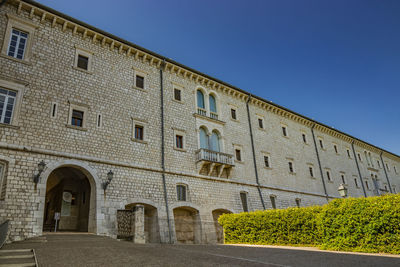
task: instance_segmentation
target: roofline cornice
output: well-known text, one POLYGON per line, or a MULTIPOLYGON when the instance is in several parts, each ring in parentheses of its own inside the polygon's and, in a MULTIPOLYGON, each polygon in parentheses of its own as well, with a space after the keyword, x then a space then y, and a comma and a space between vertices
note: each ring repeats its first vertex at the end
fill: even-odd
MULTIPOLYGON (((23 11, 27 11, 31 20, 35 16, 40 17, 40 23, 50 22, 52 27, 61 26, 62 31, 70 31, 74 35, 81 34, 83 39, 90 39, 92 43, 107 47, 111 50, 135 59, 156 67, 160 68, 162 63, 165 62, 165 70, 172 74, 191 80, 201 85, 246 101, 250 93, 244 90, 217 79, 186 66, 121 38, 78 20, 46 6, 31 0, 9 0, 6 4, 11 4, 17 7, 17 13, 19 14, 23 11)), ((397 161, 400 161, 400 156, 371 144, 319 122, 260 97, 251 95, 251 103, 264 109, 310 127, 314 124, 316 125, 315 129, 322 132, 341 139, 349 143, 353 142, 358 146, 384 155, 397 161)))

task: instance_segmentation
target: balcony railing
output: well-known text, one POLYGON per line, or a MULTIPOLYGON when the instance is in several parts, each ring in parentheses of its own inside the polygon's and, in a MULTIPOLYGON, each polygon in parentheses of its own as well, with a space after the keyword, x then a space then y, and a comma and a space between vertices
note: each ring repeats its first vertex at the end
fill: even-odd
POLYGON ((210 162, 223 164, 228 165, 234 165, 233 155, 214 151, 206 149, 200 149, 196 151, 196 160, 199 161, 206 161, 210 162))
POLYGON ((205 109, 201 108, 198 107, 197 109, 197 113, 202 116, 207 116, 207 113, 205 109))
POLYGON ((210 112, 210 118, 213 119, 218 120, 218 114, 214 112, 210 112))

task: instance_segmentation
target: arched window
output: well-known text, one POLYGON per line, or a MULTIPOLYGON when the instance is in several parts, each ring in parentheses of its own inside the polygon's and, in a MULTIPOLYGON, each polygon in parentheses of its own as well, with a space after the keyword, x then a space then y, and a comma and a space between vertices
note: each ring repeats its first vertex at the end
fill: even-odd
POLYGON ((202 92, 203 91, 197 90, 197 107, 200 108, 205 109, 204 96, 202 92))
POLYGON ((199 132, 200 142, 200 148, 207 149, 209 148, 208 143, 208 137, 205 129, 204 128, 200 128, 200 134, 199 132))
POLYGON ((218 152, 220 152, 220 147, 219 138, 220 140, 218 133, 214 131, 213 131, 211 136, 210 143, 210 150, 218 152))
POLYGON ((216 100, 214 96, 212 94, 211 96, 210 94, 209 99, 210 112, 217 113, 216 100))

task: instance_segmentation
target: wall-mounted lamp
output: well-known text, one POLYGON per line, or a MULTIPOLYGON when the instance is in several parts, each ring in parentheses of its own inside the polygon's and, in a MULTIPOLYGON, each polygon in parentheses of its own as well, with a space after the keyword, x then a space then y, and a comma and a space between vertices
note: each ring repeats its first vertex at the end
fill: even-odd
POLYGON ((338 186, 338 191, 341 197, 345 198, 347 197, 347 193, 348 189, 343 185, 345 184, 340 184, 339 188, 338 186))
POLYGON ((110 170, 107 174, 107 181, 102 184, 104 192, 106 190, 108 186, 111 182, 113 178, 114 173, 110 170))
POLYGON ((36 186, 38 182, 39 182, 41 173, 42 173, 46 165, 46 163, 42 160, 38 165, 38 172, 35 176, 34 174, 33 180, 35 184, 36 186))

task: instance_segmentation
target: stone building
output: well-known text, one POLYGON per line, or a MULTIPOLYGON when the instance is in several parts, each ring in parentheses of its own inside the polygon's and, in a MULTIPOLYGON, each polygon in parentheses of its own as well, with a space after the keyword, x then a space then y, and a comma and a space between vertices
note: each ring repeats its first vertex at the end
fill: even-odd
POLYGON ((325 204, 329 200, 340 197, 338 190, 339 184, 345 184, 350 196, 361 197, 397 192, 400 188, 400 158, 396 155, 216 79, 32 1, 8 0, 0 9, 0 41, 2 46, 0 60, 0 221, 10 219, 9 241, 19 240, 40 235, 55 228, 67 231, 86 231, 106 236, 131 238, 136 242, 221 242, 221 230, 216 220, 222 213, 325 204))

